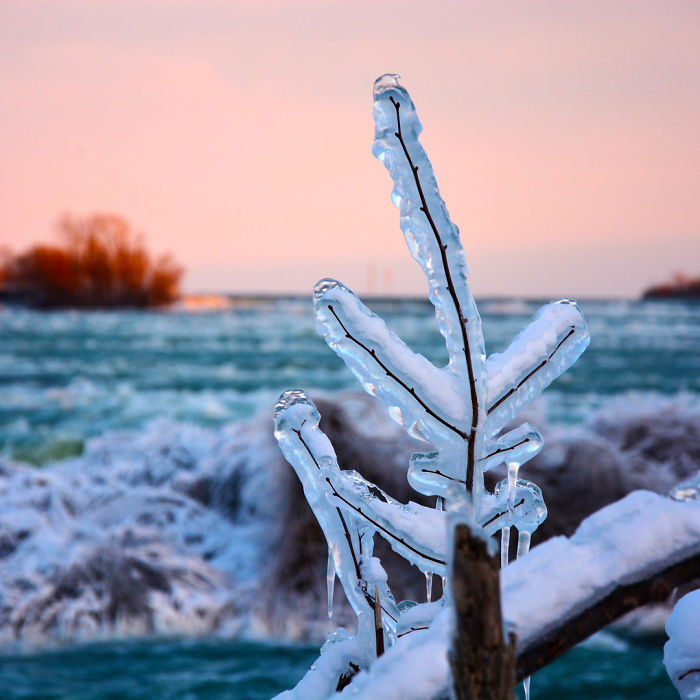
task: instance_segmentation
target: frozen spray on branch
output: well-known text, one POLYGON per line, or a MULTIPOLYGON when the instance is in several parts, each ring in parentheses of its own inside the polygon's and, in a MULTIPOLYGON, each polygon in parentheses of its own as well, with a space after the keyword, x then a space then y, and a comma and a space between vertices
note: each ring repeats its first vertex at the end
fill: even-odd
POLYGON ((392 201, 400 209, 400 225, 412 256, 424 270, 439 329, 445 340, 450 362, 440 369, 406 345, 341 282, 324 278, 313 290, 318 332, 356 375, 367 392, 382 399, 390 415, 413 436, 430 443, 430 451, 411 456, 407 480, 418 493, 438 496, 439 509, 398 502, 354 471, 340 470, 332 445, 318 427, 320 415, 303 391, 285 391, 275 408, 275 434, 285 456, 299 475, 308 501, 324 531, 335 571, 358 618, 357 638, 334 635, 321 659, 343 674, 350 663, 366 666, 378 650, 376 622, 379 609, 385 642, 390 646, 397 638, 427 628, 444 600, 424 605, 396 605, 379 559, 372 556, 373 538, 377 533, 428 577, 446 575, 449 548, 448 513, 469 503, 472 517, 490 534, 513 527, 519 529, 520 553, 526 553, 530 536, 547 515, 540 488, 517 475, 521 466, 542 448, 542 439, 534 427, 525 423, 506 429, 516 416, 579 357, 590 341, 585 321, 575 303, 566 299, 546 304, 503 352, 486 357, 480 317, 467 283, 468 270, 458 230, 441 199, 432 167, 419 140, 421 126, 411 99, 394 74, 379 77, 374 86, 375 154, 393 177, 392 201), (483 473, 502 463, 508 464, 508 476, 490 493, 484 489, 483 473), (344 658, 338 645, 348 650, 344 658))

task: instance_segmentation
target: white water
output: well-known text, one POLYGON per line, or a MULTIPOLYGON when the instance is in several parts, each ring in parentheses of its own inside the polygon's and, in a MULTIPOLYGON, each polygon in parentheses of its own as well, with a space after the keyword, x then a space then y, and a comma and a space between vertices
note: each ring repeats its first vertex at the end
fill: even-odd
MULTIPOLYGON (((214 429, 160 419, 134 431, 111 432, 88 442, 84 455, 40 469, 0 460, 0 627, 0 643, 20 638, 42 643, 129 634, 143 634, 153 630, 189 633, 221 630, 229 634, 286 634, 294 637, 325 634, 328 623, 326 608, 311 609, 291 596, 271 621, 256 614, 269 568, 277 561, 283 492, 279 489, 292 470, 281 459, 271 434, 269 413, 258 418, 214 429), (154 566, 172 585, 170 593, 144 587, 144 608, 130 618, 118 610, 116 620, 109 619, 109 583, 124 565, 125 557, 154 566), (56 598, 58 582, 67 578, 79 583, 56 598), (308 627, 287 621, 309 619, 308 627)), ((689 476, 696 462, 696 431, 700 431, 700 406, 688 397, 628 405, 617 401, 591 417, 588 425, 562 442, 556 427, 540 422, 546 433, 548 470, 567 469, 562 462, 577 444, 607 446, 597 456, 608 473, 638 486, 632 477, 642 473, 646 486, 668 491, 684 468, 689 476), (632 429, 644 435, 644 454, 637 446, 621 447, 632 429), (672 422, 668 426, 658 423, 665 418, 672 422)), ((353 395, 355 430, 390 434, 394 427, 377 421, 375 412, 363 417, 360 397, 353 395)), ((326 571, 325 554, 320 570, 326 571)))

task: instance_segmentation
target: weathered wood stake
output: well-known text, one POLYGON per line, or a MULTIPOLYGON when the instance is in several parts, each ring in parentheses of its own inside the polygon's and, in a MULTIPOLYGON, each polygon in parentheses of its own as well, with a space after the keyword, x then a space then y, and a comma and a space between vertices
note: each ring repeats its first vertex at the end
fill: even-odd
POLYGON ((458 700, 512 700, 515 681, 515 662, 514 639, 504 640, 499 577, 500 559, 489 554, 486 541, 477 535, 473 535, 468 525, 457 525, 455 532, 455 545, 451 578, 455 609, 455 635, 449 657, 452 673, 455 696, 458 700))

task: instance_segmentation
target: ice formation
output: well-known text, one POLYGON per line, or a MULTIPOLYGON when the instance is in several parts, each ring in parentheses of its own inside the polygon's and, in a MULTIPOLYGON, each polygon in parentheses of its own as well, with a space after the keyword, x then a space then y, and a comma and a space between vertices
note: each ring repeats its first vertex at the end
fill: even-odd
MULTIPOLYGON (((504 617, 517 633, 519 650, 538 637, 555 621, 568 619, 589 606, 591 602, 605 595, 618 583, 640 580, 650 570, 658 570, 691 553, 700 554, 700 501, 680 502, 650 492, 638 491, 598 511, 582 522, 572 537, 555 537, 537 546, 529 555, 507 567, 503 573, 502 592, 504 617)), ((403 637, 367 670, 359 674, 341 697, 349 696, 357 700, 419 700, 448 697, 450 680, 447 658, 452 632, 448 607, 437 615, 428 631, 403 637)), ((679 608, 668 628, 670 637, 678 643, 666 652, 666 664, 673 663, 684 674, 699 659, 697 629, 699 608, 696 593, 685 597, 679 604, 691 598, 679 608)), ((323 700, 323 696, 306 695, 306 700, 323 700)))
MULTIPOLYGON (((41 469, 0 459, 0 646, 64 644, 105 637, 163 634, 251 635, 317 642, 328 633, 326 582, 313 571, 325 569, 328 554, 307 533, 313 513, 298 519, 305 498, 270 431, 268 410, 249 420, 214 429, 160 419, 130 431, 107 432, 89 440, 83 455, 41 469)), ((642 404, 617 399, 574 432, 536 416, 547 446, 526 466, 547 497, 551 513, 536 534, 572 534, 582 517, 644 483, 661 494, 691 475, 691 465, 696 463, 700 410, 697 401, 685 404, 670 398, 642 404)), ((420 449, 368 394, 316 395, 342 464, 361 464, 364 476, 392 485, 386 489, 405 502, 412 497, 404 473, 412 450, 420 449)), ((425 603, 425 580, 395 559, 382 561, 396 596, 425 603)), ((402 601, 399 635, 412 628, 424 627, 432 608, 402 601)), ((355 618, 337 584, 333 624, 349 628, 355 618)), ((698 487, 672 491, 677 499, 689 499, 698 487)), ((644 617, 661 634, 666 619, 644 617)))
MULTIPOLYGON (((382 652, 377 633, 389 645, 428 627, 448 598, 432 603, 432 574, 446 578, 449 552, 448 512, 466 508, 488 536, 502 529, 505 549, 511 526, 519 530, 518 558, 528 552, 530 536, 547 515, 540 488, 518 475, 521 467, 543 447, 537 429, 525 423, 512 428, 510 422, 580 356, 590 340, 584 318, 574 302, 564 299, 545 305, 504 351, 486 358, 480 318, 467 283, 467 266, 459 234, 440 196, 432 167, 418 139, 421 128, 412 100, 395 75, 383 75, 374 84, 375 139, 372 153, 385 165, 393 180, 392 200, 400 211, 400 225, 411 253, 425 273, 438 324, 450 359, 442 369, 408 347, 342 283, 328 278, 318 282, 313 295, 318 332, 350 368, 368 393, 381 399, 390 415, 413 436, 430 443, 430 451, 413 454, 408 469, 408 482, 419 493, 437 497, 438 508, 400 503, 356 472, 339 468, 334 449, 319 427, 320 416, 310 399, 300 389, 283 393, 275 408, 275 435, 303 485, 305 495, 326 536, 335 571, 359 621, 355 639, 362 653, 354 661, 361 669, 382 652), (427 603, 423 605, 396 604, 380 562, 372 556, 375 533, 386 539, 392 548, 426 575, 427 603), (505 461, 509 475, 490 493, 485 489, 483 473, 505 461)), ((308 697, 301 684, 288 697, 308 697)), ((507 549, 501 559, 507 565, 507 549)))
POLYGON ((670 639, 664 647, 664 663, 670 678, 683 700, 700 699, 700 589, 686 595, 678 601, 666 625, 666 631, 670 639))

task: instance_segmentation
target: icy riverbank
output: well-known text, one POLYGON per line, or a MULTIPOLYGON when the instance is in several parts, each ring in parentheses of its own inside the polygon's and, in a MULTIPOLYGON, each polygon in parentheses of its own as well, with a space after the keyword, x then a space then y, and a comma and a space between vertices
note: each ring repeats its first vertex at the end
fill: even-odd
MULTIPOLYGON (((88 442, 84 455, 41 468, 3 461, 0 470, 0 643, 48 644, 143 634, 212 634, 317 640, 326 634, 325 587, 326 546, 288 465, 283 461, 272 436, 270 414, 214 429, 160 420, 136 431, 111 432, 88 442)), ((584 515, 638 487, 664 492, 675 482, 690 475, 698 459, 700 408, 688 396, 629 407, 618 400, 609 403, 573 434, 538 418, 549 448, 527 465, 527 475, 543 486, 551 512, 541 531, 544 535, 571 534, 584 515), (572 491, 588 494, 571 502, 572 491)), ((355 467, 404 501, 410 497, 405 480, 406 459, 416 446, 363 396, 347 393, 318 403, 325 420, 324 428, 336 446, 343 467, 355 467)), ((423 576, 383 553, 400 597, 422 600, 426 590, 423 576)), ((339 625, 349 621, 342 599, 336 610, 339 625)))

